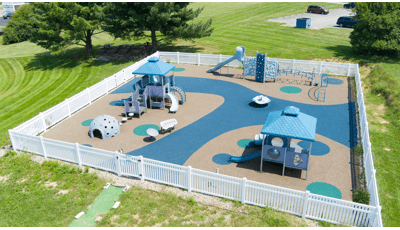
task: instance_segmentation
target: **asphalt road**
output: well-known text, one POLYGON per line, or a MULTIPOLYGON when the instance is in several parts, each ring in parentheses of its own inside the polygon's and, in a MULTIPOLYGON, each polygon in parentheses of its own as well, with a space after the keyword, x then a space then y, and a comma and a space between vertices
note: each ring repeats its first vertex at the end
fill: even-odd
MULTIPOLYGON (((349 9, 345 9, 343 8, 341 9, 329 9, 329 14, 325 15, 324 14, 306 13, 299 14, 293 15, 277 18, 267 20, 267 21, 274 22, 278 22, 285 23, 285 24, 281 26, 285 26, 296 27, 296 22, 297 18, 310 18, 311 20, 311 24, 310 29, 333 28, 341 28, 337 25, 336 26, 337 19, 342 16, 346 16, 355 14, 349 9)), ((342 28, 340 29, 352 29, 350 28, 342 28)))
POLYGON ((10 20, 11 19, 3 19, 2 15, 3 16, 5 14, 3 10, 0 10, 0 26, 6 26, 10 20))

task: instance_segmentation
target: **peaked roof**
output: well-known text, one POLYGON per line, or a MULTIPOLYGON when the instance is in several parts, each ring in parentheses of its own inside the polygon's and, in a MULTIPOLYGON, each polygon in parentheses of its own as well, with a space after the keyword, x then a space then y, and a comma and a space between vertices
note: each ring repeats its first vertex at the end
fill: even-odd
POLYGON ((132 73, 132 74, 149 75, 156 75, 163 76, 175 68, 175 66, 168 63, 166 63, 160 60, 156 57, 153 57, 148 59, 148 62, 147 62, 138 68, 138 69, 133 72, 132 73))
POLYGON ((300 112, 298 108, 293 106, 289 106, 284 109, 285 110, 279 111, 270 112, 261 131, 261 134, 266 134, 275 136, 280 137, 284 137, 304 140, 311 141, 315 140, 316 127, 317 119, 311 116, 300 112))

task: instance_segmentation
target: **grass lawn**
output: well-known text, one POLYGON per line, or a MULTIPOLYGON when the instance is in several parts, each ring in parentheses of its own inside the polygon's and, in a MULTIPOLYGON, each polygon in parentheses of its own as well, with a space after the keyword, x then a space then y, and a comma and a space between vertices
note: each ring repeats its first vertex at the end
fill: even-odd
POLYGON ((86 212, 87 208, 101 192, 105 182, 103 179, 99 179, 95 174, 82 173, 82 171, 78 166, 62 165, 55 161, 47 161, 41 165, 29 159, 29 155, 23 154, 15 157, 15 153, 4 157, 0 158, 0 200, 2 201, 0 207, 0 226, 5 227, 36 227, 43 226, 50 227, 67 226, 74 220, 74 216, 82 211, 86 212))
MULTIPOLYGON (((156 192, 149 190, 144 190, 139 187, 133 187, 121 195, 119 199, 121 203, 117 209, 113 209, 105 215, 101 222, 98 222, 96 226, 100 227, 133 227, 137 226, 142 227, 160 226, 165 227, 212 227, 216 226, 221 227, 294 227, 307 226, 304 220, 295 217, 282 212, 275 211, 270 209, 251 206, 244 206, 238 201, 233 202, 235 206, 234 210, 225 210, 220 208, 199 204, 191 198, 184 199, 171 192, 156 192)), ((232 202, 227 200, 225 202, 232 202)))
MULTIPOLYGON (((342 8, 341 4, 293 2, 265 3, 260 2, 252 3, 206 3, 196 2, 189 6, 196 8, 204 6, 204 10, 197 20, 206 20, 212 16, 214 31, 210 37, 199 39, 194 43, 180 40, 169 44, 172 51, 209 53, 217 53, 233 55, 237 46, 246 46, 246 55, 255 56, 256 52, 267 53, 269 57, 312 60, 333 60, 340 62, 362 63, 368 66, 380 65, 395 81, 399 82, 400 65, 398 59, 385 58, 357 55, 352 52, 349 37, 351 30, 330 28, 318 30, 302 30, 289 27, 279 26, 280 23, 266 22, 267 19, 306 12, 307 5, 314 4, 321 4, 328 8, 342 8)), ((83 48, 73 47, 64 52, 51 53, 44 49, 29 42, 7 45, 0 45, 0 145, 9 144, 7 130, 14 127, 45 110, 101 80, 132 64, 130 61, 115 61, 101 62, 88 59, 75 61, 74 52, 83 53, 83 48)), ((399 134, 399 127, 391 125, 400 119, 392 115, 391 110, 387 109, 381 116, 390 123, 384 124, 377 120, 373 107, 378 107, 385 104, 385 100, 366 91, 365 101, 372 109, 368 111, 369 124, 371 128, 370 134, 373 150, 383 217, 384 226, 400 226, 400 221, 397 216, 400 205, 400 195, 397 189, 400 184, 400 163, 397 159, 399 146, 398 138, 399 134), (384 126, 386 131, 378 131, 384 126), (390 147, 391 151, 383 150, 390 147)), ((135 41, 114 40, 111 36, 104 33, 96 36, 93 42, 95 49, 106 43, 114 45, 133 43, 140 44, 150 39, 135 41)))

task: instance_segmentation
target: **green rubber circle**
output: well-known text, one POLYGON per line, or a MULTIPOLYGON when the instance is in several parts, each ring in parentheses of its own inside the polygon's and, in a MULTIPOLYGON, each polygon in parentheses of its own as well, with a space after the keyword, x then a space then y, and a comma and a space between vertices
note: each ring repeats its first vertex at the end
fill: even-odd
POLYGON ((280 90, 281 91, 285 93, 294 94, 300 93, 303 90, 297 87, 291 86, 283 86, 285 87, 281 87, 280 90))
POLYGON ((310 184, 309 184, 306 189, 307 190, 311 193, 317 194, 329 197, 340 199, 342 198, 342 195, 339 189, 338 189, 334 186, 330 184, 322 182, 315 182, 310 184))
POLYGON ((90 125, 93 120, 94 119, 89 119, 84 121, 80 124, 83 126, 88 126, 86 127, 90 126, 90 125))
POLYGON ((137 127, 133 130, 133 133, 139 136, 148 136, 147 132, 146 132, 148 128, 153 128, 159 131, 160 129, 160 127, 156 125, 152 124, 144 124, 146 125, 142 125, 137 127))
POLYGON ((253 147, 253 140, 251 139, 242 139, 238 141, 237 144, 239 147, 244 148, 249 148, 253 147))
POLYGON ((184 68, 176 68, 172 70, 175 72, 181 72, 185 70, 184 68))

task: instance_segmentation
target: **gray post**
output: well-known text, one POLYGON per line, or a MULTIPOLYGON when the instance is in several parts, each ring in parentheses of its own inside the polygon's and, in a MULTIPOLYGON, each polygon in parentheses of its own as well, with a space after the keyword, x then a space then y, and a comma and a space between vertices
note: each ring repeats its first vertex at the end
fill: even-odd
POLYGON ((142 183, 144 180, 145 175, 144 168, 143 156, 139 156, 140 160, 140 166, 141 178, 142 183))
POLYGON ((38 137, 40 138, 41 148, 42 146, 43 154, 44 158, 47 159, 47 155, 43 141, 43 137, 42 136, 38 137))
POLYGON ((16 147, 14 143, 12 134, 10 129, 9 128, 8 133, 10 138, 11 144, 13 151, 16 151, 16 147))
POLYGON ((79 148, 79 144, 77 143, 75 143, 75 148, 77 153, 78 165, 81 166, 82 166, 80 152, 79 148))
POLYGON ((309 164, 311 153, 312 143, 310 140, 310 149, 308 155, 307 167, 306 176, 306 181, 307 179, 309 168, 309 164))
POLYGON ((349 77, 350 73, 350 66, 351 64, 349 62, 348 66, 347 77, 349 77))
POLYGON ((115 154, 115 162, 117 174, 119 176, 121 176, 121 170, 119 156, 117 155, 119 155, 117 151, 115 154))
POLYGON ((89 102, 89 106, 91 103, 90 93, 88 88, 86 88, 87 94, 88 94, 89 102))
POLYGON ((310 191, 309 193, 308 189, 304 195, 304 201, 303 206, 302 217, 304 220, 307 210, 307 209, 309 197, 310 191))
POLYGON ((191 187, 192 183, 191 179, 192 171, 192 167, 190 166, 188 166, 188 192, 191 192, 192 188, 191 190, 192 185, 191 187))
POLYGON ((39 114, 40 116, 44 127, 43 132, 47 130, 45 129, 47 128, 45 120, 43 115, 41 111, 39 114))
POLYGON ((68 99, 65 99, 68 109, 68 116, 71 117, 71 112, 70 108, 69 101, 68 99))
POLYGON ((242 181, 242 197, 241 201, 244 205, 245 201, 246 189, 246 185, 247 179, 244 177, 242 181))

